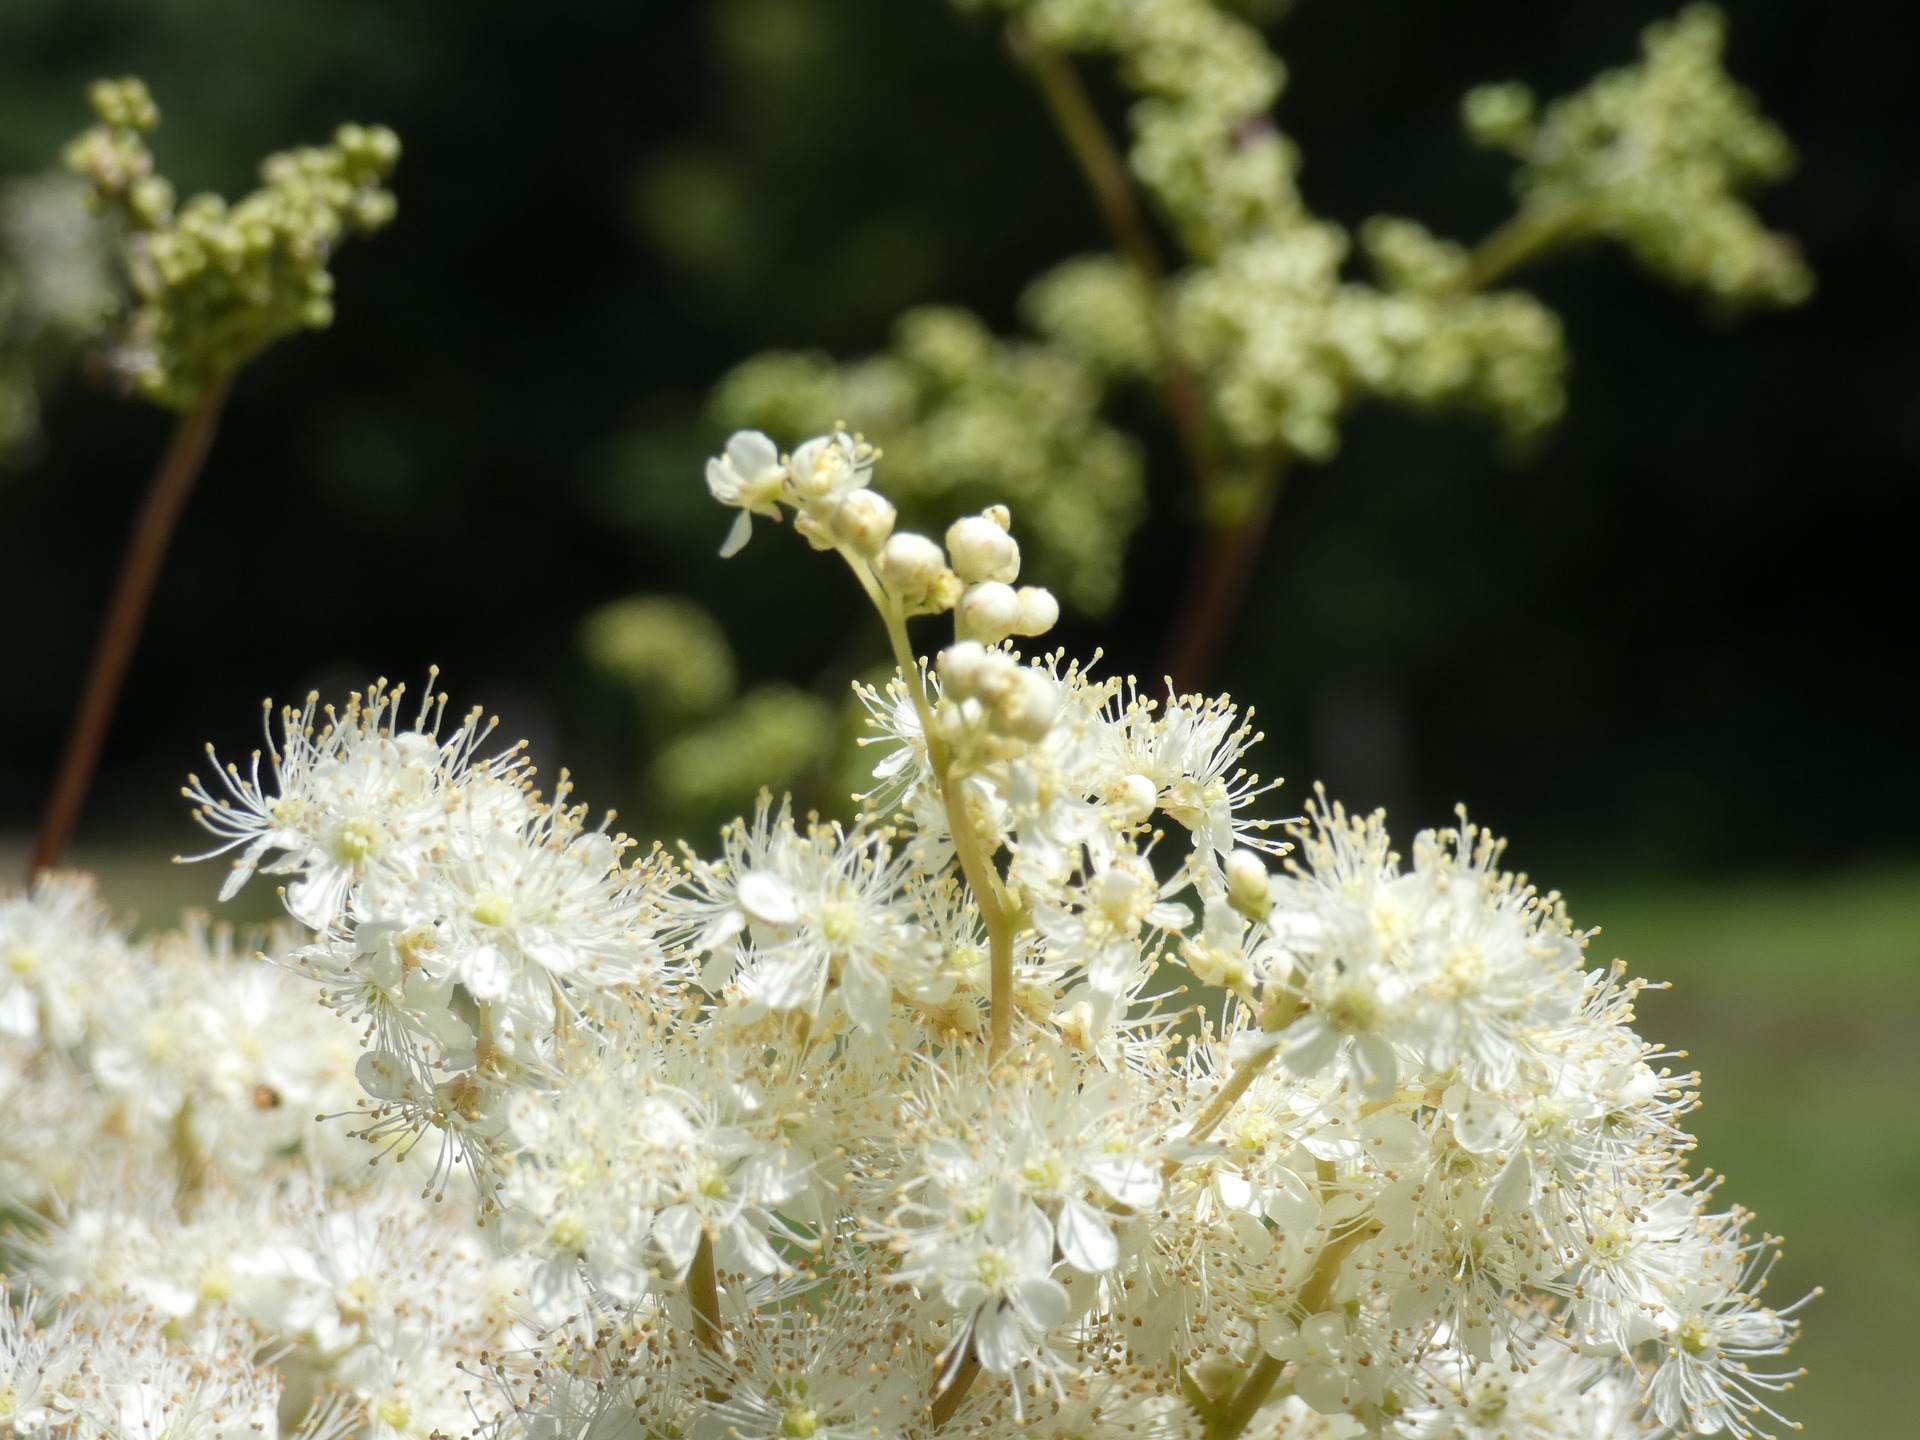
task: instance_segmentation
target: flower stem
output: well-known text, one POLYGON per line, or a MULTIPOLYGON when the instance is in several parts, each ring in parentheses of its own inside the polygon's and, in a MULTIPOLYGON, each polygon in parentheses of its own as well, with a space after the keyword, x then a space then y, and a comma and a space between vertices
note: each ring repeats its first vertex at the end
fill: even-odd
POLYGON ((1580 209, 1570 206, 1547 207, 1535 205, 1524 207, 1481 240, 1470 253, 1467 267, 1457 287, 1460 293, 1471 293, 1486 289, 1566 237, 1580 219, 1580 209))
POLYGON ((1193 693, 1203 688, 1216 665, 1251 582, 1286 477, 1290 456, 1269 450, 1262 455, 1245 501, 1229 521, 1206 517, 1190 585, 1166 655, 1165 666, 1176 693, 1193 693))
POLYGON ((1053 119, 1119 249, 1136 272, 1146 292, 1162 368, 1166 402, 1202 498, 1210 497, 1219 487, 1218 461, 1208 428, 1204 395, 1196 376, 1179 359, 1166 321, 1164 296, 1166 272, 1126 166, 1070 60, 1035 40, 1022 23, 1012 20, 1007 31, 1010 50, 1033 77, 1053 119))
MULTIPOLYGON (((1276 1397, 1275 1388, 1287 1363, 1264 1352, 1230 1401, 1206 1423, 1206 1440, 1235 1440, 1262 1406, 1276 1397)), ((1323 1247, 1309 1279, 1289 1313, 1301 1321, 1325 1310, 1345 1260, 1356 1245, 1380 1231, 1379 1223, 1360 1223, 1323 1247)))
POLYGON ((1264 1352, 1232 1399, 1205 1425, 1206 1440, 1232 1440, 1240 1434, 1258 1411, 1271 1397, 1285 1367, 1285 1363, 1264 1352))
POLYGON ((1269 1047, 1246 1058, 1230 1075, 1227 1081, 1200 1112, 1186 1138, 1190 1143, 1202 1140, 1216 1128, 1239 1098, 1243 1096, 1277 1053, 1277 1047, 1269 1047))
POLYGON ((899 603, 886 593, 864 562, 850 555, 847 560, 881 613, 895 658, 913 698, 959 863, 988 931, 990 956, 989 1056, 996 1059, 1008 1049, 1012 1041, 1015 919, 989 854, 982 849, 961 778, 955 774, 950 753, 935 731, 934 717, 919 660, 914 654, 899 603))
POLYGON ((970 1343, 968 1349, 943 1388, 934 1398, 929 1412, 929 1426, 933 1431, 942 1428, 955 1414, 982 1369, 970 1343))
POLYGON ((694 1331, 696 1342, 708 1351, 719 1352, 721 1339, 719 1289, 711 1236, 703 1233, 688 1271, 687 1291, 694 1318, 694 1331))
POLYGON ((90 670, 36 841, 28 878, 59 865, 71 842, 170 541, 185 503, 208 454, 230 386, 230 373, 216 373, 204 384, 194 405, 182 415, 141 508, 96 645, 90 670))

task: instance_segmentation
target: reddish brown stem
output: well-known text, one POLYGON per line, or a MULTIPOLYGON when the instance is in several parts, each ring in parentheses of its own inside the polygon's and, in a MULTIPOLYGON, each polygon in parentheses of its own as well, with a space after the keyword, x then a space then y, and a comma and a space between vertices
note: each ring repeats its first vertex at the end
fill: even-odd
POLYGON ((936 1431, 945 1426, 957 1411, 980 1372, 981 1366, 970 1346, 943 1390, 934 1399, 929 1413, 930 1428, 936 1431))
POLYGON ((97 642, 90 670, 36 842, 28 878, 57 866, 65 855, 84 804, 133 651, 137 645, 154 588, 180 514, 207 456, 229 387, 228 375, 211 377, 193 407, 182 416, 141 508, 97 642))
POLYGON ((1205 686, 1217 664, 1257 565, 1279 496, 1283 471, 1273 466, 1257 481, 1256 492, 1243 512, 1230 524, 1211 523, 1204 530, 1189 587, 1166 652, 1165 667, 1177 694, 1195 693, 1205 686))

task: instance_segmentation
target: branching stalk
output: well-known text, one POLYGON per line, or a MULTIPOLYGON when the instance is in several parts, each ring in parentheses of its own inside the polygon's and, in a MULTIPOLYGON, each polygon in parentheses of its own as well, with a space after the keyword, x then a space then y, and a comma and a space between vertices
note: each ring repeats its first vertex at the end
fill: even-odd
MULTIPOLYGON (((1264 1352, 1234 1395, 1206 1424, 1206 1440, 1234 1440, 1263 1406, 1285 1392, 1275 1390, 1287 1363, 1264 1352)), ((1345 1260, 1359 1243, 1380 1231, 1378 1222, 1357 1225, 1324 1247, 1316 1261, 1313 1272, 1289 1313, 1300 1322, 1325 1310, 1345 1260)))
POLYGON ((1460 293, 1472 293, 1486 289, 1566 237, 1582 216, 1578 208, 1565 205, 1553 208, 1532 205, 1524 207, 1481 240, 1470 253, 1467 267, 1458 286, 1460 293))
MULTIPOLYGON (((1277 508, 1292 456, 1271 451, 1262 461, 1251 495, 1238 514, 1224 523, 1206 524, 1188 595, 1167 652, 1166 668, 1178 693, 1198 691, 1206 685, 1241 608, 1277 508)), ((1457 292, 1468 295, 1488 288, 1565 238, 1581 217, 1575 208, 1524 208, 1474 246, 1457 292)))
POLYGON ((140 511, 103 624, 90 668, 32 856, 27 879, 59 865, 68 849, 92 780, 132 654, 138 642, 157 579, 181 513, 208 454, 230 386, 231 374, 217 373, 204 384, 194 405, 182 415, 140 511))
POLYGON ((1232 1440, 1240 1434, 1262 1406, 1273 1398, 1276 1386, 1285 1368, 1285 1363, 1264 1352, 1234 1396, 1206 1425, 1205 1433, 1208 1440, 1232 1440))
POLYGON ((1277 1052, 1277 1046, 1264 1049, 1242 1061, 1230 1075, 1227 1081, 1200 1112, 1186 1139, 1193 1142, 1203 1140, 1220 1124, 1234 1104, 1241 1098, 1270 1063, 1277 1052))

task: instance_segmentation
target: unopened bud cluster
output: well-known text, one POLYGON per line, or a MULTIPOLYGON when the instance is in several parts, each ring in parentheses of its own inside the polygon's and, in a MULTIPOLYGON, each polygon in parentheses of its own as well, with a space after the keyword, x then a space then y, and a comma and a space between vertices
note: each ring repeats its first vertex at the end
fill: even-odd
POLYGON ((754 513, 777 521, 791 509, 796 529, 818 549, 840 549, 879 585, 904 617, 953 611, 959 637, 992 645, 1013 636, 1039 636, 1058 622, 1059 604, 1045 587, 1013 586, 1020 574, 1021 550, 1011 534, 1009 509, 1000 505, 953 523, 945 535, 945 546, 922 534, 895 530, 896 507, 868 483, 877 451, 843 429, 809 440, 784 457, 768 437, 757 431, 738 431, 707 467, 707 484, 714 498, 741 511, 721 550, 722 556, 733 556, 748 540, 754 513))
POLYGON ((331 256, 347 235, 371 233, 392 221, 396 200, 381 184, 399 160, 399 140, 385 127, 340 126, 331 144, 270 155, 261 165, 262 186, 234 204, 208 193, 177 203, 173 186, 155 170, 145 138, 158 124, 159 112, 143 82, 129 78, 94 83, 87 97, 99 121, 67 146, 65 164, 92 184, 92 204, 115 215, 122 229, 124 267, 134 303, 111 355, 116 368, 141 395, 163 406, 186 409, 216 377, 231 373, 276 340, 304 328, 323 328, 333 320, 331 256))

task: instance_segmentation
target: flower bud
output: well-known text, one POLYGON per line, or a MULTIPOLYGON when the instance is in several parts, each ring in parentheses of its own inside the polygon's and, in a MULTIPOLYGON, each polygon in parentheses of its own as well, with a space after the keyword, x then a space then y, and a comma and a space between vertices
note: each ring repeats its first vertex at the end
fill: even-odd
POLYGON ((1130 825, 1143 823, 1154 813, 1158 800, 1157 787, 1148 776, 1135 772, 1127 775, 1111 787, 1108 798, 1110 805, 1123 822, 1130 825))
POLYGON ((946 542, 953 570, 968 584, 989 581, 1010 582, 1018 577, 1020 562, 1019 547, 1007 531, 989 514, 958 519, 947 531, 946 542))
POLYGON ((1003 734, 1032 743, 1043 739, 1060 712, 1059 685, 1043 671, 1022 667, 1016 669, 995 699, 993 728, 1003 734))
POLYGON ((1042 635, 1052 629, 1059 619, 1059 606, 1055 597, 1045 587, 1023 586, 1016 593, 1017 606, 1014 621, 1010 628, 1012 634, 1031 637, 1042 635))
POLYGON ((936 660, 936 670, 947 693, 959 698, 964 698, 975 693, 988 663, 988 650, 977 641, 963 640, 941 651, 936 660))
POLYGON ((964 582, 950 569, 943 568, 928 588, 924 604, 929 613, 941 613, 953 609, 959 602, 965 590, 964 582))
POLYGON ((913 600, 921 598, 946 568, 944 556, 939 546, 926 537, 912 532, 899 532, 887 539, 879 555, 877 568, 882 579, 897 595, 913 600))
POLYGON ((1265 865, 1254 852, 1240 848, 1226 858, 1225 869, 1228 902, 1236 910, 1256 922, 1264 920, 1272 909, 1270 878, 1265 865))
POLYGON ((833 533, 840 542, 858 554, 870 558, 878 554, 892 532, 896 517, 895 507, 882 495, 870 489, 863 488, 851 491, 833 513, 830 524, 833 533))
POLYGON ((990 581, 973 585, 964 592, 956 609, 956 630, 965 637, 994 645, 1014 633, 1018 620, 1019 602, 1014 589, 1002 583, 990 581))

